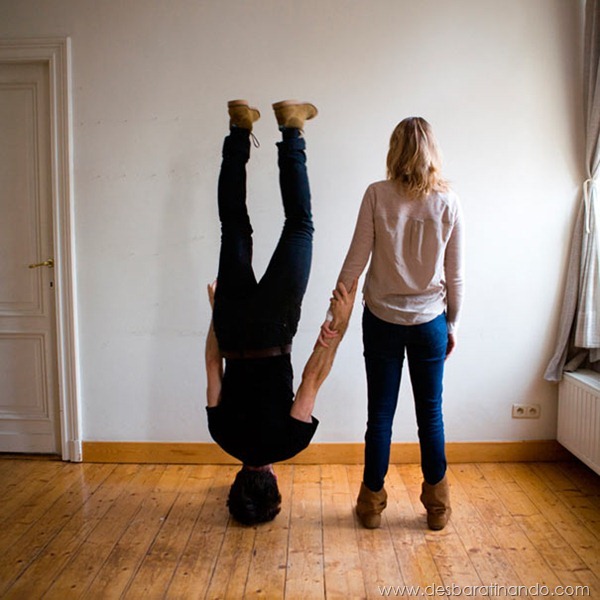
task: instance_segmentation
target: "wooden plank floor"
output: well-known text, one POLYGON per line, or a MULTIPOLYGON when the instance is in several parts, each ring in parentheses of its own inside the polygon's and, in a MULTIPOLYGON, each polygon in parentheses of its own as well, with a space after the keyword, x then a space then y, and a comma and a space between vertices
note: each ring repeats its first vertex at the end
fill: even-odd
MULTIPOLYGON (((521 586, 536 586, 528 594, 600 598, 600 478, 579 462, 452 464, 448 471, 454 512, 449 526, 441 532, 428 532, 419 498, 421 475, 417 465, 392 465, 386 482, 390 500, 380 530, 361 529, 352 510, 361 479, 360 465, 281 465, 276 467, 283 499, 282 511, 273 522, 255 527, 243 527, 230 520, 225 504, 229 485, 237 469, 232 466, 79 464, 1 457, 0 472, 0 598, 28 599, 189 598, 343 599, 376 598, 387 596, 446 598, 450 596, 507 597, 521 586)), ((527 597, 522 588, 514 597, 527 597)))

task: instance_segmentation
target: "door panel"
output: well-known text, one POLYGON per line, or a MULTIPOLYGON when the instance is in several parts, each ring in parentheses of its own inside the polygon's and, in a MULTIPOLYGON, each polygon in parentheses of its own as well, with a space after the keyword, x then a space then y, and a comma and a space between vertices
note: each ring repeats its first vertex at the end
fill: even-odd
POLYGON ((47 266, 28 268, 53 257, 51 206, 49 80, 47 63, 0 64, 0 206, 0 379, 0 451, 56 453, 60 447, 58 409, 54 288, 53 269, 47 266))

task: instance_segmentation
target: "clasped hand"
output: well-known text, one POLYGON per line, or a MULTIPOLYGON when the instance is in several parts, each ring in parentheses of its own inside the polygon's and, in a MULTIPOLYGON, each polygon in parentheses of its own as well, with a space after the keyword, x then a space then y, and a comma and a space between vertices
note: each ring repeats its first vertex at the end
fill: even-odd
POLYGON ((319 336, 317 340, 317 344, 326 348, 329 347, 329 341, 343 333, 347 327, 352 311, 356 294, 358 280, 355 278, 349 291, 340 280, 333 291, 333 295, 330 301, 330 312, 333 318, 325 320, 321 327, 319 336))

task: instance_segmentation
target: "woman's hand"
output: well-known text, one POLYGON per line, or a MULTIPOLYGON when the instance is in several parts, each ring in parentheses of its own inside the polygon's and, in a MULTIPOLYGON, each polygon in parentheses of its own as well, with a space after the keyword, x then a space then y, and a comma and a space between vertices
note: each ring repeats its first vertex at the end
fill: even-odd
POLYGON ((336 331, 341 326, 347 326, 353 309, 357 286, 357 280, 354 280, 350 289, 351 290, 347 290, 344 284, 340 281, 333 292, 333 297, 330 302, 330 309, 333 314, 333 326, 336 331))
POLYGON ((448 337, 446 353, 446 359, 448 358, 453 351, 456 346, 456 339, 455 334, 451 333, 448 333, 448 337))
POLYGON ((357 286, 357 278, 352 283, 350 290, 347 290, 344 284, 340 281, 337 285, 330 300, 330 312, 332 316, 332 320, 327 320, 322 324, 315 348, 318 345, 329 348, 329 340, 338 336, 340 331, 345 332, 353 309, 357 286))

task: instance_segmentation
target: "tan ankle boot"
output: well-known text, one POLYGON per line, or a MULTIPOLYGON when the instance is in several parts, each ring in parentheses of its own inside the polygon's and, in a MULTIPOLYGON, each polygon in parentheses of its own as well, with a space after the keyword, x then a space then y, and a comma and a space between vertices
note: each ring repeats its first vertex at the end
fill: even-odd
POLYGON ((303 129, 305 120, 309 120, 317 116, 318 112, 317 108, 313 104, 307 103, 302 103, 295 100, 286 100, 272 104, 279 127, 303 129))
POLYGON ((449 488, 446 476, 442 480, 434 485, 429 484, 423 480, 420 499, 427 511, 427 519, 428 527, 433 530, 440 530, 445 527, 451 514, 451 510, 449 492, 449 488))
POLYGON ((230 127, 233 126, 245 129, 252 131, 253 123, 260 118, 260 112, 255 107, 250 107, 248 101, 240 99, 238 100, 232 100, 228 102, 228 111, 230 118, 230 127))
POLYGON ((381 514, 387 505, 387 493, 383 487, 379 492, 372 492, 363 482, 357 499, 356 512, 362 524, 365 528, 371 529, 380 527, 381 521, 381 514))

